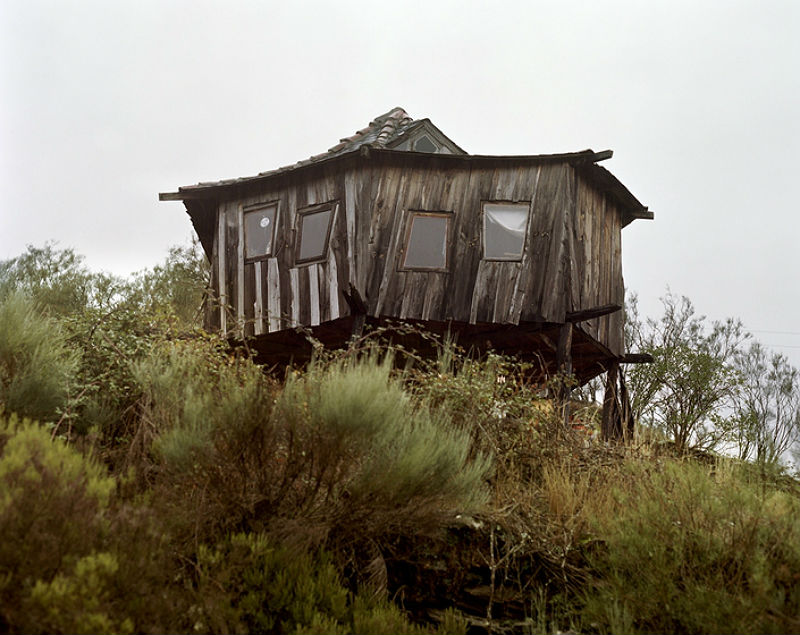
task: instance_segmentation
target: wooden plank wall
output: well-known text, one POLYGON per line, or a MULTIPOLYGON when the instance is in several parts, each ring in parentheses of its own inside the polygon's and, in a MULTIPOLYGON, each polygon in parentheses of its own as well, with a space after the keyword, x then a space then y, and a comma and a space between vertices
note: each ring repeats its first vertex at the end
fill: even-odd
POLYGON ((571 169, 567 165, 514 167, 494 167, 422 168, 405 165, 372 167, 368 186, 373 207, 372 214, 359 217, 361 233, 367 231, 365 220, 370 219, 367 257, 372 266, 360 291, 366 297, 370 315, 427 320, 451 320, 469 322, 517 323, 521 320, 562 321, 568 308, 567 282, 569 254, 565 250, 566 219, 574 205, 573 183, 568 179, 571 169), (486 261, 482 259, 481 201, 529 202, 532 210, 522 262, 486 261), (401 266, 409 211, 452 211, 448 258, 450 265, 447 272, 402 271, 401 266))
MULTIPOLYGON (((569 238, 573 242, 572 283, 570 287, 571 304, 579 309, 608 304, 623 304, 624 298, 621 253, 621 213, 611 200, 575 175, 577 194, 577 207, 569 238)), ((581 323, 580 327, 594 338, 603 343, 615 354, 622 354, 624 349, 623 332, 624 317, 621 311, 611 315, 581 323)))
POLYGON ((344 178, 321 167, 311 178, 300 180, 290 175, 280 183, 221 202, 217 212, 218 226, 213 255, 216 264, 212 269, 212 288, 220 299, 219 321, 221 329, 228 334, 237 336, 267 333, 300 325, 312 326, 347 315, 348 310, 340 291, 346 288, 348 267, 346 247, 346 238, 344 178), (294 240, 297 210, 313 205, 335 201, 336 207, 326 261, 294 266, 294 240), (244 263, 242 215, 244 206, 279 201, 279 211, 273 256, 266 260, 244 263), (218 244, 225 244, 225 249, 220 252, 218 244))
MULTIPOLYGON (((218 311, 220 327, 232 334, 260 334, 300 325, 312 326, 350 314, 342 292, 352 283, 364 298, 370 316, 408 319, 516 324, 522 321, 563 322, 565 313, 623 301, 620 213, 604 195, 582 181, 569 164, 515 165, 508 164, 373 160, 292 172, 271 184, 220 203, 213 255, 212 284, 226 310, 218 311), (530 202, 531 212, 522 262, 483 261, 481 201, 530 202), (401 271, 406 226, 410 211, 452 212, 447 272, 401 271), (297 209, 334 200, 338 203, 326 262, 294 266, 294 234, 297 209), (264 262, 243 263, 242 207, 279 200, 275 255, 264 262)), ((582 328, 616 353, 622 353, 622 317, 620 313, 581 324, 582 328)))

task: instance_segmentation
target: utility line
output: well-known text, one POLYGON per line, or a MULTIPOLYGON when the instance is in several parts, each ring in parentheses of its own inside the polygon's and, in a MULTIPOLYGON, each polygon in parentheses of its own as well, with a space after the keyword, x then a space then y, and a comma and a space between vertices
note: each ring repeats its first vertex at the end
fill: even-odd
POLYGON ((795 335, 800 335, 800 331, 781 331, 767 330, 763 330, 747 329, 752 333, 765 333, 772 334, 795 335))

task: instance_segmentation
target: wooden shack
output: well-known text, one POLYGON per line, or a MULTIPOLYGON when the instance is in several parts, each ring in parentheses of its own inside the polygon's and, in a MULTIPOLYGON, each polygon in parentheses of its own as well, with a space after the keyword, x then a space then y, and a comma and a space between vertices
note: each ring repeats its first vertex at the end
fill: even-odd
POLYGON ((202 183, 159 195, 162 201, 182 200, 212 266, 212 293, 207 308, 207 328, 220 329, 231 338, 246 338, 266 364, 306 359, 311 350, 306 333, 328 346, 342 345, 365 326, 409 322, 435 333, 452 333, 463 346, 480 350, 491 349, 534 361, 546 373, 571 369, 582 383, 627 359, 623 342, 621 230, 632 221, 654 217, 612 174, 597 163, 611 157, 611 151, 521 156, 469 155, 426 119, 414 120, 401 108, 395 108, 326 152, 292 165, 248 177, 202 183))

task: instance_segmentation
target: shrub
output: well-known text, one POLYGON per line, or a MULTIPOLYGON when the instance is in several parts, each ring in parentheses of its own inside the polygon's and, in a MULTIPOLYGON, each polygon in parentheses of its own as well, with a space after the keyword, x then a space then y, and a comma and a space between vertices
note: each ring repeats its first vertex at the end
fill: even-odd
MULTIPOLYGON (((298 553, 273 545, 266 536, 257 534, 236 534, 213 548, 200 547, 197 568, 198 573, 197 590, 199 604, 192 613, 194 631, 266 633, 342 633, 382 635, 424 633, 432 631, 411 624, 399 609, 385 600, 370 599, 366 596, 352 596, 342 585, 330 558, 323 553, 313 556, 307 553, 298 553)), ((438 633, 465 633, 465 622, 449 612, 438 633)))
POLYGON ((0 542, 0 612, 5 622, 33 625, 32 630, 47 628, 33 620, 20 606, 37 583, 50 584, 58 574, 75 566, 81 558, 89 557, 100 544, 108 527, 103 516, 115 483, 104 474, 103 469, 85 460, 76 452, 59 441, 51 441, 48 434, 38 425, 12 417, 0 419, 0 532, 3 538, 0 542))
POLYGON ((37 616, 35 623, 29 622, 27 626, 38 632, 51 633, 132 633, 134 629, 132 619, 116 617, 113 602, 114 585, 119 567, 115 556, 109 553, 101 552, 86 556, 77 561, 69 574, 60 573, 48 582, 38 580, 31 591, 30 596, 22 605, 28 617, 37 616))
POLYGON ((67 347, 63 333, 56 323, 38 313, 33 302, 20 292, 12 292, 0 300, 0 409, 4 406, 6 411, 44 421, 54 421, 67 405, 71 385, 77 365, 77 356, 67 347))
POLYGON ((325 542, 331 531, 345 540, 405 529, 421 530, 425 522, 437 522, 447 514, 474 509, 486 500, 485 478, 490 463, 482 454, 471 460, 469 435, 455 428, 444 414, 414 404, 398 379, 391 378, 391 360, 370 359, 314 365, 305 374, 295 373, 288 378, 282 391, 248 361, 240 360, 218 368, 212 376, 192 351, 185 351, 185 358, 174 355, 140 368, 146 396, 145 416, 160 434, 157 444, 165 472, 164 490, 182 493, 174 501, 190 524, 193 540, 205 540, 221 531, 283 531, 297 539, 325 542))
POLYGON ((595 528, 604 545, 593 557, 596 578, 594 587, 588 591, 584 614, 592 629, 615 631, 626 623, 641 632, 794 632, 800 625, 796 617, 800 612, 800 532, 796 522, 800 501, 783 491, 761 489, 761 484, 749 482, 737 467, 721 461, 710 474, 708 467, 688 462, 667 461, 661 470, 649 465, 631 465, 626 479, 614 489, 613 503, 605 513, 595 515, 595 528))

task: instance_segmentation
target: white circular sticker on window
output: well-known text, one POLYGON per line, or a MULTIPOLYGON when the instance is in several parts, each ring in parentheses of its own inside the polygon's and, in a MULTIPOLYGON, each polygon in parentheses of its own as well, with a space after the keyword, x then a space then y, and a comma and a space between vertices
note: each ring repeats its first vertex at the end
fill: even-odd
POLYGON ((262 217, 260 221, 260 227, 265 228, 269 225, 270 221, 268 217, 262 217))

